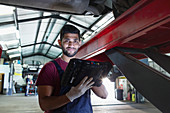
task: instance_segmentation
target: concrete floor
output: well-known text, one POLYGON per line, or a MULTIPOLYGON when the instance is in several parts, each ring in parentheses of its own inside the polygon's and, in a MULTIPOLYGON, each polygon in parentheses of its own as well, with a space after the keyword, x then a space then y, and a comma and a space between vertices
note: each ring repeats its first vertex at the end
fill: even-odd
MULTIPOLYGON (((0 113, 43 113, 39 107, 38 102, 37 96, 31 96, 25 97, 24 94, 15 94, 11 96, 5 95, 0 95, 0 113)), ((161 113, 160 111, 151 104, 149 103, 142 104, 130 103, 127 104, 122 102, 118 102, 117 104, 101 105, 96 106, 98 105, 93 106, 94 113, 128 113, 161 113)))

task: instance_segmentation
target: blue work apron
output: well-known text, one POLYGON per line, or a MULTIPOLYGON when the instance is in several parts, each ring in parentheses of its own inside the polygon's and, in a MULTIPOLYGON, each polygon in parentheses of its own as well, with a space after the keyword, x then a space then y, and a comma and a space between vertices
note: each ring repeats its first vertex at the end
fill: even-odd
MULTIPOLYGON (((57 109, 53 110, 53 113, 93 113, 92 107, 91 104, 90 94, 90 90, 87 90, 82 96, 74 100, 74 101, 67 104, 57 109)), ((71 86, 61 86, 60 89, 60 94, 58 95, 63 95, 67 93, 71 88, 71 86)), ((62 78, 62 76, 64 72, 56 61, 52 61, 55 65, 58 71, 60 78, 60 82, 62 78)))

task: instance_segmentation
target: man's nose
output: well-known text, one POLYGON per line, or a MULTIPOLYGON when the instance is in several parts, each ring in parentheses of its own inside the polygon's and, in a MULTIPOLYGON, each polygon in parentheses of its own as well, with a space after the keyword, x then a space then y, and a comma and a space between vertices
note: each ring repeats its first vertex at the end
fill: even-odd
POLYGON ((74 46, 74 42, 70 41, 69 42, 69 46, 74 46))

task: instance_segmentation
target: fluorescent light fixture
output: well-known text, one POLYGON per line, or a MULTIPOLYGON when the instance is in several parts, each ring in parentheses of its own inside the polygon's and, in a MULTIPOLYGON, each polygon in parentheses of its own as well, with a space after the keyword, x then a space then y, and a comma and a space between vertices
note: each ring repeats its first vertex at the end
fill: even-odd
POLYGON ((0 35, 4 35, 9 34, 16 33, 16 27, 14 26, 10 26, 12 27, 8 27, 1 29, 0 30, 0 35))
POLYGON ((10 58, 18 57, 22 55, 20 53, 18 54, 9 55, 10 58))
POLYGON ((44 16, 48 16, 52 14, 48 12, 44 12, 43 15, 44 16))
POLYGON ((13 10, 16 8, 14 7, 2 5, 0 5, 0 15, 8 15, 13 14, 13 10))
POLYGON ((38 70, 36 69, 38 68, 32 67, 30 68, 29 69, 29 70, 34 71, 38 70))
POLYGON ((12 34, 15 33, 16 34, 16 38, 19 39, 20 39, 20 36, 19 31, 18 29, 17 31, 15 26, 10 26, 12 27, 1 28, 0 31, 0 35, 12 34))
POLYGON ((15 49, 7 50, 7 52, 8 54, 14 52, 19 52, 19 48, 15 49))
POLYGON ((13 40, 9 41, 5 41, 4 44, 9 45, 11 45, 16 44, 14 45, 18 44, 19 44, 19 40, 13 40))

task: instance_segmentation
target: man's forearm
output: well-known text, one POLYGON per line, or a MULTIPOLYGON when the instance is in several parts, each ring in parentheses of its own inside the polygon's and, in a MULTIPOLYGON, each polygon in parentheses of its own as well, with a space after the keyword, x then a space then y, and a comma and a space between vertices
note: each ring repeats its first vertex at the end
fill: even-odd
POLYGON ((49 86, 40 86, 38 87, 39 91, 38 89, 39 95, 39 103, 42 110, 47 111, 51 110, 56 109, 68 103, 74 101, 72 100, 76 99, 81 96, 88 90, 91 88, 94 83, 93 81, 92 83, 93 78, 89 78, 89 80, 87 76, 85 77, 84 77, 82 81, 76 86, 71 88, 66 94, 67 95, 57 96, 51 96, 53 89, 53 87, 49 86))
POLYGON ((47 111, 51 110, 56 109, 70 102, 70 101, 67 97, 66 95, 61 95, 63 96, 48 96, 50 97, 46 96, 41 98, 40 96, 39 98, 39 102, 40 106, 43 111, 47 111))
POLYGON ((108 94, 108 93, 104 85, 103 84, 99 87, 94 86, 92 89, 92 90, 97 96, 102 98, 105 99, 107 98, 108 94))

